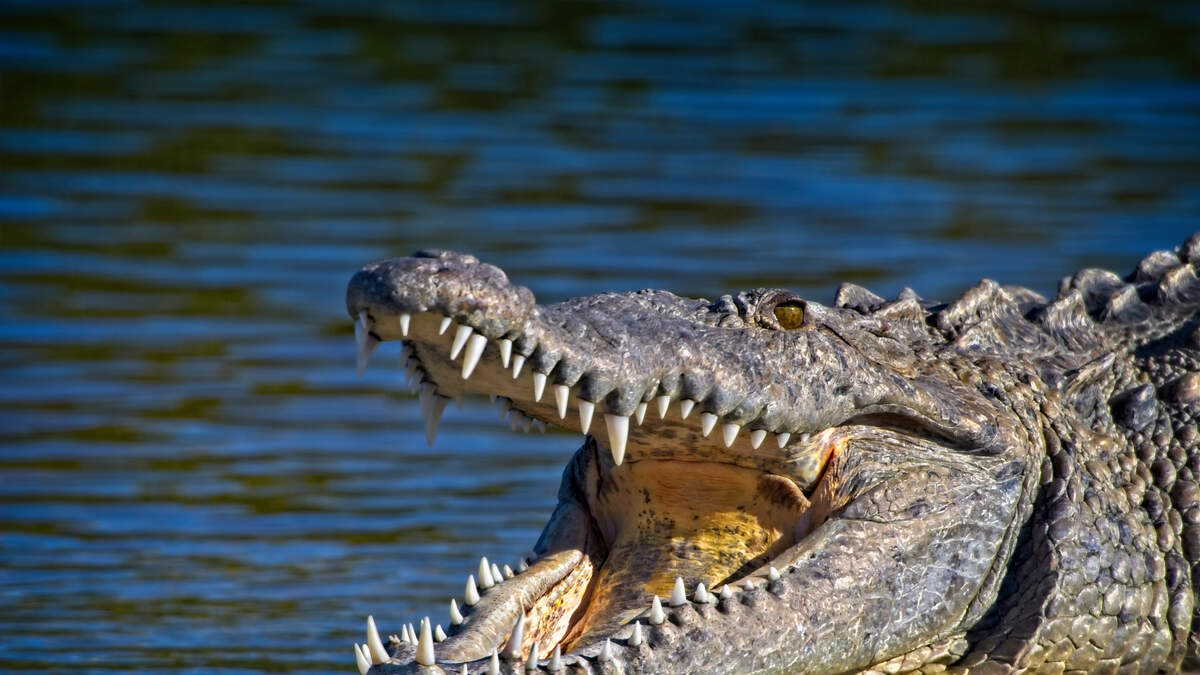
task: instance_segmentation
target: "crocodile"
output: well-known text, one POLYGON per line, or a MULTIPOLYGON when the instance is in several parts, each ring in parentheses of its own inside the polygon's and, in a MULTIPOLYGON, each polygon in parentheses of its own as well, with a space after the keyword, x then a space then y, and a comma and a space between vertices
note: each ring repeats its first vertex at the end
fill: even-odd
POLYGON ((552 425, 585 435, 564 470, 555 508, 531 553, 510 566, 482 560, 450 607, 449 624, 407 623, 385 642, 369 617, 366 643, 353 649, 361 673, 821 673, 1176 672, 1200 662, 1196 599, 1200 558, 1200 278, 1200 233, 1176 249, 1146 255, 1127 276, 1090 268, 1063 279, 1055 298, 985 279, 948 304, 925 300, 908 288, 890 300, 857 285, 842 284, 831 307, 782 289, 754 289, 708 301, 657 290, 599 294, 542 306, 498 268, 465 254, 431 249, 365 266, 349 282, 346 303, 355 325, 360 369, 380 341, 402 340, 402 357, 417 391, 431 445, 447 402, 467 394, 491 395, 515 428, 552 425))

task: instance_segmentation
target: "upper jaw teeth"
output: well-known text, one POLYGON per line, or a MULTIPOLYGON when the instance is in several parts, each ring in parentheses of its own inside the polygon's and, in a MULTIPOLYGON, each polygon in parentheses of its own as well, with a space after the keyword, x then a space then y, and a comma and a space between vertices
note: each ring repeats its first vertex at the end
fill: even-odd
MULTIPOLYGON (((667 418, 674 396, 659 391, 636 403, 626 414, 609 410, 604 411, 604 430, 614 465, 621 465, 627 453, 630 416, 637 426, 643 424, 651 400, 661 420, 667 418)), ((436 439, 441 417, 449 398, 431 378, 412 347, 406 341, 402 357, 402 364, 419 392, 427 441, 432 445, 436 439)), ((433 320, 439 335, 450 334, 449 361, 461 358, 461 376, 464 381, 470 379, 483 359, 489 339, 466 323, 457 324, 451 317, 437 315, 433 320)), ((541 403, 548 383, 553 393, 553 408, 561 419, 566 419, 573 397, 581 433, 590 434, 598 404, 572 395, 570 385, 550 381, 550 373, 534 370, 531 375, 532 402, 541 403)), ((702 410, 697 420, 701 437, 710 438, 719 425, 716 441, 726 448, 732 448, 742 437, 751 451, 759 450, 771 430, 750 426, 745 435, 740 432, 753 421, 725 419, 713 412, 702 410)), ((358 368, 360 375, 379 342, 377 320, 368 310, 360 310, 354 321, 358 368)), ((514 352, 514 338, 502 337, 495 340, 497 357, 503 367, 510 368, 513 380, 520 375, 529 355, 514 352)), ((546 424, 509 403, 504 412, 513 428, 528 431, 535 426, 544 430, 546 424)), ((401 313, 395 320, 385 319, 387 329, 379 334, 411 336, 417 323, 412 313, 401 313)), ((696 399, 680 397, 678 411, 679 419, 686 420, 699 405, 696 399)), ((791 442, 793 435, 790 430, 777 430, 775 434, 776 443, 781 450, 791 442)), ((808 433, 798 436, 804 442, 808 433)))

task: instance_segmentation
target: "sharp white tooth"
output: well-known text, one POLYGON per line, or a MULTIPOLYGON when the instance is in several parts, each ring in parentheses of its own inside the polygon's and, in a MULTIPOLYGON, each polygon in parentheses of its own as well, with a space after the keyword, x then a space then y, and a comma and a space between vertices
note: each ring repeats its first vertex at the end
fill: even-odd
POLYGON ((357 645, 359 650, 367 664, 371 664, 371 656, 367 645, 365 643, 363 644, 357 645))
POLYGON ((430 628, 430 622, 427 616, 422 622, 417 646, 415 659, 419 665, 428 666, 433 665, 435 661, 434 648, 434 643, 430 628))
POLYGON ((643 633, 640 622, 635 622, 633 625, 632 634, 628 644, 633 647, 639 647, 644 641, 643 633))
POLYGON ((504 648, 503 654, 506 658, 513 659, 519 658, 522 650, 521 647, 523 636, 525 617, 523 611, 519 616, 511 632, 507 643, 504 648))
POLYGON ((479 587, 486 590, 492 587, 495 583, 491 573, 491 569, 488 561, 486 557, 481 557, 481 558, 478 568, 478 575, 479 587))
POLYGON ((771 581, 775 581, 779 579, 781 575, 779 571, 774 566, 770 566, 768 574, 768 579, 771 581))
POLYGON ((722 439, 726 448, 730 447, 736 439, 736 437, 741 428, 741 426, 735 423, 727 423, 722 426, 722 439))
POLYGON ((390 658, 383 645, 372 616, 369 616, 367 622, 367 643, 371 658, 372 664, 379 664, 387 662, 390 658))
POLYGON ((648 406, 646 402, 641 402, 636 406, 634 416, 639 426, 643 424, 647 409, 648 406))
POLYGON ((488 671, 488 675, 500 675, 500 666, 497 651, 494 649, 489 661, 488 671))
POLYGON ((532 376, 533 382, 533 389, 535 401, 540 402, 543 395, 547 379, 547 375, 543 373, 534 372, 532 376))
POLYGON ((415 637, 410 633, 408 625, 402 625, 402 641, 406 643, 415 645, 416 641, 415 637))
POLYGON ((518 562, 516 568, 516 573, 522 573, 528 569, 528 564, 523 556, 518 562))
POLYGON ((503 575, 505 579, 509 579, 514 578, 515 574, 513 570, 509 565, 505 564, 502 569, 503 575))
POLYGON ((402 642, 401 638, 395 634, 390 634, 388 640, 390 644, 398 644, 402 642))
POLYGON ((356 643, 354 648, 356 665, 360 675, 366 675, 371 665, 369 661, 362 654, 357 644, 356 643))
POLYGON ((525 670, 534 672, 538 670, 538 653, 540 649, 540 644, 536 641, 534 641, 530 652, 525 663, 525 670))
POLYGON ((433 448, 436 439, 441 417, 450 399, 439 395, 434 397, 430 405, 428 414, 425 418, 425 432, 428 445, 433 448))
POLYGON ((722 599, 728 599, 732 597, 733 593, 728 584, 724 584, 718 596, 722 599))
POLYGON ((783 432, 777 434, 776 439, 777 444, 780 449, 784 448, 787 444, 791 436, 790 432, 783 432))
POLYGON ((447 636, 440 624, 438 624, 434 630, 433 635, 435 642, 441 642, 445 640, 447 636))
POLYGON ((457 331, 453 340, 450 352, 450 359, 455 360, 473 333, 473 329, 469 326, 463 325, 458 327, 457 331))
POLYGON ((464 622, 464 618, 458 607, 455 599, 450 599, 450 622, 452 626, 456 626, 460 625, 464 622))
POLYGON ((407 337, 409 332, 411 320, 411 314, 407 313, 402 313, 399 318, 399 327, 400 327, 402 336, 407 337))
POLYGON ((513 373, 512 378, 515 379, 519 376, 522 369, 526 361, 526 357, 519 354, 514 355, 512 360, 513 368, 513 373))
POLYGON ((686 419, 691 413, 696 403, 694 400, 686 399, 682 399, 680 402, 680 411, 681 419, 686 419))
POLYGON ((380 342, 375 337, 370 335, 367 323, 366 310, 359 312, 357 321, 355 323, 355 333, 357 352, 356 363, 358 376, 362 378, 368 362, 371 355, 380 342))
POLYGON ((493 563, 491 565, 491 571, 493 579, 496 583, 500 583, 503 579, 501 572, 497 564, 493 563))
POLYGON ((662 607, 660 598, 656 595, 655 595, 652 601, 651 610, 649 617, 649 622, 654 625, 661 625, 665 620, 665 613, 662 607))
POLYGON ((603 662, 608 662, 612 660, 613 656, 611 642, 607 637, 598 656, 598 661, 603 662))
POLYGON ((467 663, 463 663, 461 667, 460 674, 461 675, 469 675, 469 671, 467 663))
POLYGON ((671 400, 670 396, 666 395, 661 395, 656 398, 657 409, 660 419, 664 419, 669 409, 669 405, 671 400))
POLYGON ((613 461, 615 465, 621 465, 625 454, 626 444, 629 426, 629 416, 624 416, 605 413, 605 419, 613 461))
POLYGON ((760 429, 751 432, 750 437, 750 444, 753 449, 758 449, 761 445, 766 436, 767 431, 760 429))
POLYGON ((548 669, 552 672, 557 672, 562 670, 561 657, 561 645, 556 645, 549 664, 548 669))
POLYGON ((560 419, 565 418, 568 404, 569 388, 565 385, 559 384, 552 387, 556 402, 560 419))
POLYGON ((703 583, 698 583, 695 591, 693 595, 693 598, 696 603, 705 604, 711 602, 711 597, 703 583))
POLYGON ((807 442, 811 439, 811 434, 807 432, 800 434, 799 438, 800 442, 807 442))
POLYGON ((687 603, 685 587, 682 578, 677 576, 677 578, 669 599, 669 603, 671 607, 681 606, 687 603))
POLYGON ((470 336, 464 354, 462 368, 462 379, 468 379, 477 365, 487 343, 487 338, 480 334, 475 334, 470 336))
POLYGON ((715 414, 705 412, 701 414, 700 420, 701 424, 702 437, 708 437, 715 425, 717 418, 715 414))
POLYGON ((751 591, 755 588, 753 583, 750 579, 746 579, 743 583, 743 588, 747 591, 751 591))
POLYGON ((445 334, 447 330, 451 325, 452 321, 450 317, 446 316, 441 320, 438 331, 439 335, 445 334))
POLYGON ((498 347, 502 365, 504 368, 508 368, 511 360, 513 344, 512 340, 505 338, 503 338, 498 341, 498 347))
POLYGON ((467 606, 473 606, 479 602, 480 598, 474 575, 469 575, 466 585, 464 596, 464 601, 467 606))
POLYGON ((589 430, 595 407, 594 403, 577 398, 576 401, 579 412, 581 429, 581 433, 586 435, 589 430))

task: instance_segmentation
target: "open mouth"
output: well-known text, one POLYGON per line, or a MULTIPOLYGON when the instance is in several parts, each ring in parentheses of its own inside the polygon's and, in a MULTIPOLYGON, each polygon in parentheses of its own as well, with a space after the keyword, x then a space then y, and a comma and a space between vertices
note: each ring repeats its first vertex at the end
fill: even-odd
POLYGON ((533 369, 508 339, 490 339, 436 311, 390 314, 360 310, 355 323, 360 369, 381 339, 404 339, 402 360, 419 396, 429 442, 433 443, 446 402, 469 393, 491 396, 515 430, 553 424, 586 435, 565 472, 558 507, 529 557, 504 566, 483 559, 467 581, 463 597, 452 600, 449 625, 407 624, 386 648, 370 621, 367 645, 356 646, 355 655, 362 673, 377 663, 453 664, 464 672, 498 672, 500 658, 556 670, 575 660, 604 661, 618 642, 623 648, 641 648, 685 610, 704 614, 739 600, 746 591, 772 585, 803 550, 803 539, 845 505, 839 496, 840 460, 859 438, 913 441, 913 432, 889 431, 876 420, 868 427, 851 420, 811 434, 724 421, 687 398, 647 393, 628 416, 597 411, 597 405, 533 369))

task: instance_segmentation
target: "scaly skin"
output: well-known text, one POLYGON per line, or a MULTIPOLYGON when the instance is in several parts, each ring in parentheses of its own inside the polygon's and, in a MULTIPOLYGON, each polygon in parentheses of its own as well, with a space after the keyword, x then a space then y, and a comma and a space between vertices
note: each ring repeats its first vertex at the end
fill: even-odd
POLYGON ((1028 290, 984 281, 947 306, 923 301, 907 292, 891 302, 847 284, 829 308, 782 290, 757 289, 708 303, 660 291, 590 296, 543 307, 496 268, 461 254, 435 251, 367 266, 352 279, 346 300, 366 345, 406 337, 428 410, 462 393, 498 394, 511 401, 517 424, 528 417, 580 431, 579 407, 595 404, 591 433, 565 471, 557 509, 536 548, 533 568, 492 588, 433 651, 436 665, 419 665, 414 645, 393 642, 371 673, 488 671, 491 649, 511 644, 500 672, 523 672, 534 635, 544 658, 561 639, 564 672, 794 673, 887 672, 1174 672, 1197 659, 1194 567, 1200 560, 1200 429, 1200 234, 1175 251, 1150 254, 1127 278, 1088 269, 1065 281, 1052 302, 1028 290), (726 598, 668 606, 663 623, 652 621, 648 599, 669 594, 673 577, 731 589, 726 598), (478 365, 466 379, 448 348, 459 325, 488 338, 478 365), (557 590, 588 608, 550 616, 536 599, 561 577, 557 590), (504 368, 498 347, 506 338, 526 361, 519 378, 504 368), (569 413, 559 418, 553 386, 569 386, 569 413), (525 613, 525 643, 512 650, 509 631, 525 613), (633 415, 626 450, 620 458, 620 418, 633 415), (546 374, 545 397, 535 401, 532 373, 546 374), (777 306, 800 308, 799 324, 778 314, 777 306), (673 411, 660 421, 655 408, 666 395, 673 411), (676 409, 684 399, 697 402, 687 420, 676 409), (704 414, 715 415, 715 431, 702 434, 704 414), (455 321, 445 335, 436 333, 443 314, 455 321), (688 529, 682 514, 714 526, 688 529), (399 328, 402 314, 412 317, 408 335, 399 328), (638 425, 639 403, 651 410, 638 425))

